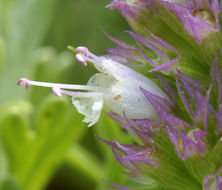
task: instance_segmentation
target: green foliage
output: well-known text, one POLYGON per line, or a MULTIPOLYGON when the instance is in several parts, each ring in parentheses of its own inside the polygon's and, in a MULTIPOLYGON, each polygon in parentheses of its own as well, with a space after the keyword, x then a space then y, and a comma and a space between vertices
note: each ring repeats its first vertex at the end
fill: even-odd
POLYGON ((98 182, 100 182, 103 177, 104 170, 101 167, 101 162, 94 154, 83 147, 83 146, 77 144, 71 148, 68 152, 66 158, 66 162, 75 170, 77 169, 83 173, 89 178, 93 181, 98 182))
MULTIPOLYGON (((32 80, 43 81, 47 81, 60 82, 66 77, 62 77, 63 73, 66 73, 66 70, 70 68, 73 63, 73 58, 70 52, 66 51, 62 52, 63 53, 58 54, 54 48, 46 47, 38 49, 38 50, 33 52, 33 54, 32 58, 29 62, 33 65, 32 66, 30 74, 32 78, 32 80)), ((50 89, 34 87, 29 89, 28 93, 27 91, 28 96, 28 100, 35 105, 39 104, 43 98, 53 91, 50 89)), ((77 73, 74 68, 74 74, 76 74, 77 73)))
POLYGON ((9 170, 8 162, 7 157, 4 151, 3 152, 2 144, 0 147, 0 189, 9 190, 20 190, 20 189, 17 183, 12 175, 10 175, 9 170))
POLYGON ((50 21, 52 17, 54 11, 56 7, 56 2, 59 0, 47 0, 49 1, 41 0, 22 0, 24 1, 16 0, 12 1, 4 0, 0 0, 0 34, 4 40, 5 48, 5 61, 2 74, 0 76, 0 88, 5 90, 1 94, 0 104, 4 104, 6 100, 14 100, 22 97, 22 95, 25 92, 15 90, 14 86, 16 82, 20 76, 25 74, 27 72, 24 72, 28 65, 28 61, 31 55, 31 52, 41 44, 44 39, 50 21), (17 96, 12 95, 17 91, 17 96))
POLYGON ((1 70, 3 66, 3 57, 4 59, 3 54, 4 54, 3 51, 4 51, 3 46, 3 41, 0 35, 0 72, 1 74, 1 70))
POLYGON ((82 117, 77 114, 78 113, 73 114, 66 99, 62 99, 60 100, 52 97, 42 103, 40 110, 34 114, 34 123, 31 125, 21 107, 13 108, 7 113, 3 113, 3 117, 0 124, 1 136, 2 143, 7 154, 10 165, 10 171, 14 174, 16 179, 23 189, 31 189, 35 190, 42 189, 50 178, 52 174, 58 166, 67 150, 73 142, 79 139, 86 128, 80 124, 82 117))
MULTIPOLYGON (((94 137, 94 141, 99 144, 99 152, 101 151, 104 157, 102 160, 94 153, 79 143, 81 139, 84 141, 83 135, 89 130, 82 122, 83 117, 75 111, 66 98, 60 99, 50 96, 38 106, 37 112, 30 103, 20 102, 3 107, 0 111, 0 137, 1 141, 0 152, 0 187, 5 190, 26 190, 30 189, 35 190, 44 189, 53 175, 64 162, 72 170, 85 176, 85 178, 93 183, 96 189, 101 190, 111 186, 101 181, 103 179, 120 183, 125 181, 125 176, 119 172, 120 166, 117 160, 115 160, 110 149, 105 144, 94 137)), ((110 120, 106 114, 102 114, 101 120, 94 129, 96 135, 110 139, 114 137, 122 139, 125 143, 133 141, 127 135, 115 122, 110 120)))

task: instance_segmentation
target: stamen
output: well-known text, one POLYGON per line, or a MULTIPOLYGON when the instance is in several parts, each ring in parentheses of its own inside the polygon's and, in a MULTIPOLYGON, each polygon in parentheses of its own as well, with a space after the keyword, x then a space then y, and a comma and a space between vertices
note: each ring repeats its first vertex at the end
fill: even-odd
POLYGON ((18 85, 23 84, 26 86, 27 89, 30 85, 45 87, 56 88, 54 87, 63 89, 80 90, 90 90, 92 91, 101 89, 102 90, 101 88, 95 86, 83 85, 71 85, 67 84, 53 83, 44 82, 32 81, 25 78, 21 78, 17 83, 18 85))
POLYGON ((83 98, 98 97, 102 97, 103 95, 103 93, 97 92, 77 92, 64 90, 60 90, 61 94, 64 94, 69 96, 83 98))
POLYGON ((96 60, 98 60, 98 56, 95 55, 88 50, 88 48, 80 46, 76 48, 75 51, 76 53, 83 54, 84 55, 86 59, 90 57, 96 60))
POLYGON ((75 58, 81 63, 86 66, 87 66, 87 61, 90 62, 91 62, 95 65, 102 65, 100 64, 101 60, 101 57, 99 57, 91 53, 88 49, 88 48, 81 46, 80 46, 76 48, 75 48, 71 46, 66 47, 71 51, 78 54, 75 55, 75 58))

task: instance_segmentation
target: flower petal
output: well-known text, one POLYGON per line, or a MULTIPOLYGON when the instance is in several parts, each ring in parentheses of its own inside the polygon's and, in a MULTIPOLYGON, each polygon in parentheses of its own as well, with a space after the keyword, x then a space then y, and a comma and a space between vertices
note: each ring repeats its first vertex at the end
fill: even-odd
POLYGON ((99 119, 103 106, 103 99, 102 97, 92 98, 77 98, 73 97, 72 100, 73 105, 77 108, 78 112, 86 116, 85 117, 83 121, 84 122, 89 123, 88 127, 90 127, 94 125, 99 119))

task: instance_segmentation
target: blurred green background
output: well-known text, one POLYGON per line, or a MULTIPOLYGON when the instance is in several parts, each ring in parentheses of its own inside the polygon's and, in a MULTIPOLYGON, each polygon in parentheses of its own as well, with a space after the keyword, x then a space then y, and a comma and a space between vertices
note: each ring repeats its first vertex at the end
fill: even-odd
POLYGON ((121 184, 128 183, 122 173, 123 169, 113 156, 109 147, 96 138, 97 135, 108 140, 120 139, 123 144, 132 141, 115 122, 110 120, 107 115, 103 113, 97 125, 89 128, 82 122, 83 116, 79 115, 73 107, 69 98, 65 97, 59 99, 52 94, 50 89, 32 87, 27 91, 22 87, 17 86, 16 82, 23 76, 33 80, 74 84, 85 84, 90 77, 96 71, 90 64, 87 68, 76 62, 72 53, 65 48, 69 45, 78 46, 87 46, 94 54, 101 55, 105 53, 104 48, 114 47, 99 28, 101 26, 112 35, 127 41, 127 36, 123 31, 128 29, 127 24, 117 11, 105 9, 105 5, 109 3, 109 0, 0 0, 0 190, 39 190, 43 189, 52 190, 75 190, 93 189, 100 190, 110 188, 109 184, 103 182, 103 180, 121 184))

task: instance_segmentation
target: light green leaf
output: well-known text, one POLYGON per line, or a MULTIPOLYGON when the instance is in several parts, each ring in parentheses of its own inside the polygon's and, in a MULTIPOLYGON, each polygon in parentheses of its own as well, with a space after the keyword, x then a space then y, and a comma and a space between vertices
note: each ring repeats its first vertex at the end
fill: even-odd
POLYGON ((3 71, 0 76, 0 88, 3 89, 1 95, 0 104, 4 104, 6 100, 16 100, 24 96, 24 92, 14 88, 17 80, 22 76, 26 75, 29 59, 33 50, 40 46, 43 40, 49 26, 50 21, 56 7, 57 0, 16 0, 12 1, 4 0, 0 0, 0 17, 1 15, 0 24, 0 33, 6 45, 5 47, 4 62, 5 60, 3 71), (16 96, 13 95, 16 91, 16 96))
POLYGON ((27 119, 22 112, 9 112, 4 114, 0 121, 0 128, 1 138, 8 157, 9 158, 10 170, 24 190, 36 190, 43 189, 55 170, 60 165, 61 161, 65 156, 67 151, 71 146, 73 142, 79 140, 87 127, 81 125, 82 116, 77 113, 73 114, 73 106, 65 99, 59 99, 55 97, 52 97, 43 102, 38 113, 34 113, 35 119, 34 126, 31 127, 27 119))
POLYGON ((1 75, 1 70, 3 66, 4 56, 4 49, 3 40, 0 34, 0 73, 1 75))
POLYGON ((0 182, 0 189, 5 190, 21 190, 21 189, 18 185, 15 179, 11 177, 6 178, 1 184, 0 182))
MULTIPOLYGON (((32 58, 30 62, 32 66, 31 79, 32 80, 42 81, 55 82, 63 82, 60 79, 61 74, 63 73, 65 69, 71 65, 73 61, 73 58, 71 53, 67 51, 61 52, 63 53, 57 54, 57 53, 55 49, 50 47, 45 47, 37 50, 33 52, 33 54, 32 58)), ((35 105, 36 105, 48 94, 53 92, 50 88, 41 88, 33 86, 28 90, 29 100, 35 105)))

